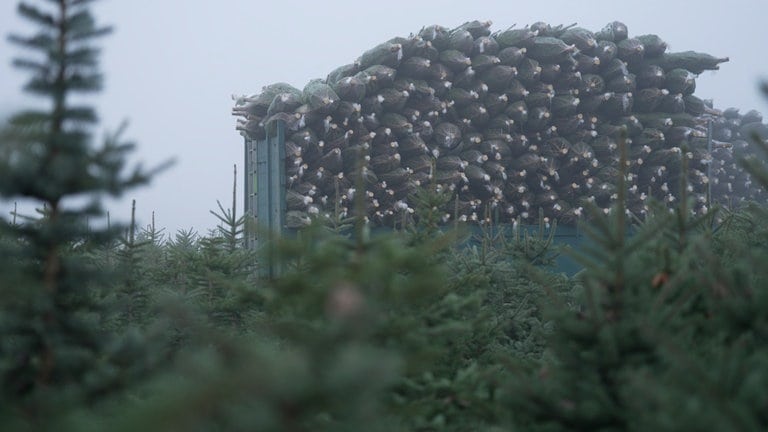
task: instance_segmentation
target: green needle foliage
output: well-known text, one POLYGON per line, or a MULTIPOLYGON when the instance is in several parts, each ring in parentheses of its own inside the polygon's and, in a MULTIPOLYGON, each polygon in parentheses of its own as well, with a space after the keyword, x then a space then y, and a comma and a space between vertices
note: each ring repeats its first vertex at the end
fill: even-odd
MULTIPOLYGON (((616 178, 618 201, 608 215, 586 204, 592 220, 581 228, 589 239, 573 256, 585 269, 573 278, 549 272, 557 256, 555 220, 547 233, 543 217, 536 233, 492 225, 489 210, 482 233, 468 241, 458 222, 448 231, 442 224, 457 217, 439 212, 456 197, 430 184, 411 197, 416 209, 398 214, 398 232, 374 236, 366 225, 362 200, 348 213, 341 211, 269 245, 270 260, 257 263, 279 267, 279 275, 266 281, 254 275, 256 255, 243 247, 244 217, 236 216, 236 189, 230 210, 217 202, 217 229, 201 236, 189 229, 168 237, 153 225, 138 230, 134 206, 129 227, 89 228, 89 222, 103 220, 100 197, 121 194, 151 177, 139 169, 125 175, 125 158, 133 147, 114 135, 96 149, 90 137, 98 116, 90 107, 73 105, 71 95, 97 91, 101 85, 94 40, 110 31, 95 25, 86 0, 22 1, 18 12, 40 28, 36 35, 10 37, 27 55, 14 63, 32 74, 26 90, 52 101, 48 110, 22 112, 12 118, 0 140, 0 197, 34 202, 38 213, 0 221, 0 429, 4 431, 423 431, 768 431, 768 210, 754 204, 736 212, 717 209, 694 218, 682 174, 678 207, 672 214, 660 205, 642 222, 625 210, 625 171, 616 178)), ((759 159, 743 161, 755 181, 768 188, 768 167, 759 159)), ((622 145, 621 168, 626 167, 626 145, 622 145)), ((768 144, 756 139, 755 146, 768 152, 768 144)))
MULTIPOLYGON (((518 374, 510 383, 508 404, 521 431, 667 431, 690 430, 713 431, 759 431, 768 428, 765 393, 757 390, 768 385, 768 320, 768 311, 765 261, 767 252, 765 208, 754 207, 726 215, 722 224, 712 230, 712 216, 693 218, 688 210, 685 178, 682 174, 680 203, 673 215, 660 206, 650 219, 632 228, 621 197, 609 216, 594 210, 591 224, 584 228, 592 242, 575 257, 585 264, 585 270, 576 278, 581 287, 578 309, 553 308, 555 330, 547 343, 551 356, 527 373, 518 374)), ((763 166, 750 165, 759 180, 766 172, 763 166)), ((618 180, 620 195, 624 189, 622 172, 618 180)))
POLYGON ((102 305, 97 302, 93 289, 105 283, 108 275, 96 268, 76 250, 76 245, 104 243, 116 235, 116 229, 90 229, 86 222, 101 216, 100 197, 107 194, 117 197, 130 188, 146 183, 149 175, 138 169, 126 174, 126 158, 133 146, 121 141, 119 133, 109 137, 98 149, 92 145, 91 132, 98 118, 92 107, 72 104, 72 96, 97 92, 103 84, 97 66, 98 50, 93 44, 96 39, 109 33, 111 28, 97 26, 88 8, 90 1, 78 0, 53 1, 21 2, 17 12, 38 27, 38 32, 30 36, 11 35, 10 40, 24 51, 23 57, 16 59, 14 65, 31 73, 25 91, 50 101, 49 109, 24 111, 13 116, 0 144, 0 196, 10 200, 29 199, 43 210, 39 219, 13 225, 3 220, 0 225, 3 238, 14 240, 4 245, 0 273, 0 401, 3 412, 25 419, 34 430, 40 430, 50 414, 76 401, 90 400, 108 392, 117 379, 115 369, 110 365, 109 351, 117 339, 101 331, 98 318, 102 305))

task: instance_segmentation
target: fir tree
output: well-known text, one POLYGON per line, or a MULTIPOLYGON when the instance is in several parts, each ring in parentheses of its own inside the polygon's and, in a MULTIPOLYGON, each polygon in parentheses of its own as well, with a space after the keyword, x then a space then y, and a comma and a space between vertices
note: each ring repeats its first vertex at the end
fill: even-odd
MULTIPOLYGON (((753 208, 726 217, 724 223, 714 230, 709 222, 713 215, 693 217, 686 194, 686 162, 683 156, 679 205, 671 215, 662 205, 647 220, 633 227, 633 234, 627 237, 630 216, 623 206, 624 171, 617 176, 619 199, 608 216, 591 207, 592 222, 584 228, 591 240, 577 257, 586 267, 578 277, 581 290, 578 309, 554 308, 555 330, 549 340, 549 357, 532 370, 515 374, 507 392, 515 422, 522 430, 541 431, 758 431, 767 428, 766 398, 755 389, 768 386, 768 351, 764 342, 768 339, 766 273, 766 242, 765 209, 753 208)), ((746 161, 758 180, 766 173, 764 165, 746 161)))
POLYGON ((232 207, 226 210, 217 199, 218 212, 211 210, 210 213, 216 217, 220 222, 217 226, 217 233, 225 240, 228 251, 233 252, 242 246, 243 235, 245 228, 245 214, 237 218, 237 167, 235 164, 233 174, 234 178, 232 194, 232 207))
POLYGON ((111 32, 111 28, 98 26, 90 12, 88 0, 59 0, 55 1, 20 2, 18 9, 20 15, 38 27, 38 32, 30 36, 11 36, 10 41, 22 48, 26 55, 15 60, 13 65, 30 72, 31 76, 24 90, 51 101, 50 109, 23 111, 13 116, 0 144, 0 194, 4 199, 30 199, 44 210, 38 221, 13 224, 3 220, 0 226, 4 237, 15 239, 14 244, 3 250, 0 286, 0 405, 15 418, 24 417, 34 430, 42 430, 50 414, 65 407, 66 403, 92 399, 109 391, 115 380, 115 371, 109 363, 109 351, 118 340, 101 331, 98 318, 100 307, 92 288, 105 285, 107 275, 96 269, 80 253, 73 253, 72 246, 85 240, 97 244, 114 238, 119 228, 97 230, 88 228, 87 221, 102 216, 100 198, 105 194, 119 196, 130 188, 145 183, 150 176, 138 168, 126 174, 126 157, 133 147, 115 134, 97 148, 92 144, 91 133, 98 116, 91 107, 72 104, 72 95, 93 93, 101 88, 103 79, 97 68, 98 50, 93 44, 95 40, 111 32))

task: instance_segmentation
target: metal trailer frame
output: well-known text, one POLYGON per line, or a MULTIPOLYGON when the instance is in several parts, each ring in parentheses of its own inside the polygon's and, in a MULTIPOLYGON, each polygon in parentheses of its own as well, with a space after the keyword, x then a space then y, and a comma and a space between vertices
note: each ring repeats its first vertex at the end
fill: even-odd
MULTIPOLYGON (((259 250, 265 247, 269 248, 266 252, 268 258, 273 255, 272 244, 282 233, 285 223, 286 202, 285 149, 285 124, 281 121, 276 121, 267 130, 267 137, 263 140, 253 140, 245 139, 244 150, 245 167, 244 172, 244 194, 246 223, 244 233, 246 249, 259 250)), ((274 278, 279 274, 279 268, 271 264, 274 260, 268 259, 269 265, 258 265, 258 272, 261 277, 274 278)))
MULTIPOLYGON (((266 254, 268 265, 258 265, 258 274, 265 278, 273 278, 279 276, 280 270, 271 258, 273 241, 280 237, 286 230, 285 225, 286 201, 285 148, 285 123, 277 120, 267 128, 267 137, 263 140, 245 140, 244 198, 245 202, 244 210, 246 218, 245 235, 245 247, 254 250, 260 250, 265 247, 270 248, 261 252, 266 254)), ((588 239, 575 227, 557 226, 553 243, 559 245, 567 245, 576 251, 588 239)), ((559 256, 556 265, 557 270, 569 274, 573 274, 580 270, 580 266, 567 256, 559 256)), ((712 121, 708 123, 708 151, 712 152, 712 121)), ((539 227, 531 225, 519 228, 530 233, 536 233, 539 227)), ((711 200, 711 186, 708 185, 707 200, 711 200)))

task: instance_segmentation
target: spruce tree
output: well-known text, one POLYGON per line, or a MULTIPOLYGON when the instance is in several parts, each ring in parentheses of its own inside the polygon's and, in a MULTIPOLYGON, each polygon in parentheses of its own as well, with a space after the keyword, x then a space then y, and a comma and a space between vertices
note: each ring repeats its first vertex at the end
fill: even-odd
MULTIPOLYGON (((521 430, 540 431, 763 431, 767 425, 765 388, 768 384, 767 313, 766 233, 765 208, 755 207, 728 214, 714 230, 710 222, 714 215, 692 216, 686 192, 686 157, 681 158, 680 203, 672 214, 660 204, 647 220, 633 226, 632 235, 627 237, 631 216, 624 206, 624 171, 617 178, 619 199, 608 216, 590 206, 591 224, 583 226, 590 239, 577 257, 586 267, 577 279, 581 287, 578 309, 553 308, 555 329, 549 340, 549 358, 527 372, 516 373, 506 392, 515 421, 521 430)), ((747 165, 757 180, 768 179, 763 163, 748 159, 747 165)))
POLYGON ((44 429, 52 414, 74 403, 91 400, 110 391, 119 374, 110 363, 109 351, 118 342, 99 327, 100 307, 94 289, 104 285, 108 278, 73 248, 82 243, 99 244, 114 238, 121 228, 101 229, 88 228, 87 221, 102 216, 101 198, 105 195, 118 196, 130 188, 145 183, 150 175, 137 168, 126 174, 126 158, 133 146, 123 142, 119 133, 110 136, 98 147, 93 144, 92 133, 98 116, 92 107, 73 103, 71 96, 94 93, 101 88, 103 79, 98 69, 98 49, 94 44, 95 40, 110 33, 111 28, 98 26, 89 10, 90 0, 19 2, 18 13, 38 28, 37 33, 26 36, 13 35, 8 39, 23 50, 23 56, 14 60, 14 66, 31 73, 24 90, 51 102, 47 109, 21 111, 12 117, 0 143, 0 195, 3 199, 32 201, 43 212, 38 220, 13 224, 0 220, 1 237, 14 240, 4 243, 0 265, 0 401, 5 419, 17 418, 34 430, 44 429))

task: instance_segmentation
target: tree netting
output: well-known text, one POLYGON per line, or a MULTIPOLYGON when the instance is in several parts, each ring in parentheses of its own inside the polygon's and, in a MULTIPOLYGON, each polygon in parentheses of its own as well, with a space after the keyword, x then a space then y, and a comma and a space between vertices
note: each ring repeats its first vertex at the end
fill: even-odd
POLYGON ((307 198, 293 196, 288 205, 296 220, 308 220, 301 215, 330 214, 340 209, 351 211, 353 197, 362 196, 366 201, 366 216, 373 225, 393 226, 410 210, 409 196, 419 188, 432 184, 454 196, 444 210, 444 221, 460 220, 509 222, 518 219, 532 223, 541 211, 547 219, 571 224, 583 215, 584 201, 590 201, 607 210, 618 196, 615 190, 620 141, 625 137, 629 155, 628 210, 639 217, 648 213, 651 199, 672 206, 685 195, 695 200, 689 210, 700 215, 716 204, 735 206, 745 201, 766 199, 737 161, 752 152, 751 136, 767 133, 759 113, 714 109, 712 103, 695 94, 697 75, 729 60, 691 51, 668 52, 666 42, 655 34, 631 36, 626 26, 617 20, 596 33, 577 26, 552 26, 541 22, 491 33, 490 22, 471 21, 452 30, 438 25, 425 27, 414 36, 393 38, 363 53, 355 62, 335 68, 324 80, 312 80, 301 91, 283 82, 264 87, 261 93, 240 99, 235 108, 239 129, 250 139, 262 139, 269 121, 287 121, 287 189, 307 198), (367 191, 355 191, 355 177, 363 174, 367 191), (688 166, 684 191, 681 186, 682 165, 688 166))

